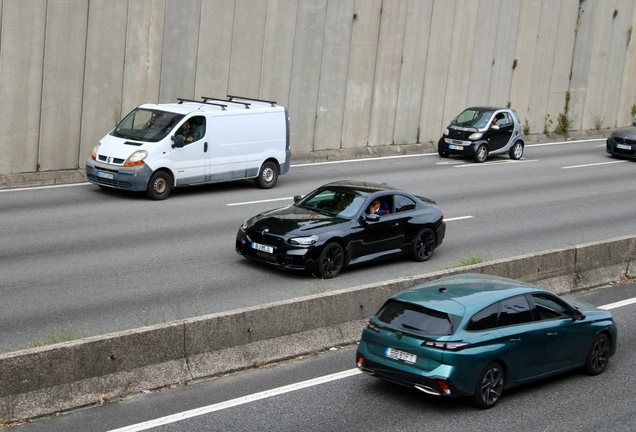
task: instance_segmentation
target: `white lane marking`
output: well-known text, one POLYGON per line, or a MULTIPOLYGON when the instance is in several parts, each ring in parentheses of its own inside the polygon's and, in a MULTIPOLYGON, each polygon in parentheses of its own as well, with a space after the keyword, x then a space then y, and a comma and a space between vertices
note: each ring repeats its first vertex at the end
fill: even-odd
POLYGON ((598 163, 587 164, 572 166, 567 166, 561 168, 565 169, 578 168, 595 166, 613 164, 626 162, 625 160, 621 160, 619 161, 614 161, 598 163))
POLYGON ((332 161, 319 162, 299 164, 290 165, 290 167, 300 167, 320 165, 331 164, 351 163, 356 162, 360 162, 382 160, 402 158, 422 157, 427 156, 438 156, 437 152, 432 153, 424 153, 403 155, 376 157, 363 158, 342 160, 332 161))
POLYGON ((224 204, 227 206, 236 206, 254 204, 268 202, 272 202, 286 200, 293 200, 293 197, 285 197, 283 198, 279 198, 263 200, 252 201, 246 202, 232 203, 224 204))
POLYGON ((345 371, 340 372, 273 389, 249 395, 219 403, 187 411, 132 425, 112 430, 109 432, 124 432, 141 431, 195 417, 237 406, 306 388, 349 377, 362 373, 357 369, 350 369, 345 371))
MULTIPOLYGON (((155 427, 173 423, 190 418, 214 412, 268 398, 302 389, 303 389, 353 376, 362 373, 357 369, 350 369, 344 371, 308 380, 238 398, 191 410, 124 427, 108 431, 111 432, 133 432, 146 430, 155 427)), ((636 303, 636 298, 632 298, 621 301, 601 306, 598 308, 607 310, 629 305, 636 303)))
POLYGON ((0 193, 5 192, 12 192, 28 190, 48 189, 57 188, 70 187, 90 185, 90 182, 84 182, 80 183, 73 183, 69 184, 51 185, 46 186, 28 187, 21 187, 10 189, 0 189, 0 193))
POLYGON ((453 167, 459 168, 476 167, 490 166, 494 165, 511 164, 524 163, 531 162, 535 162, 539 161, 535 159, 531 160, 521 159, 523 160, 509 160, 493 161, 481 163, 468 164, 464 165, 454 165, 453 167))
POLYGON ((624 306, 630 305, 636 303, 636 298, 630 298, 632 299, 628 299, 613 303, 601 306, 599 306, 600 309, 609 310, 624 306))
POLYGON ((597 139, 575 140, 566 141, 554 142, 545 143, 527 144, 523 147, 531 147, 550 146, 555 145, 572 144, 576 144, 590 142, 600 141, 604 141, 607 139, 605 138, 597 138, 597 139))
POLYGON ((454 218, 444 219, 445 222, 454 221, 460 220, 473 218, 473 216, 467 215, 469 216, 456 217, 454 218))

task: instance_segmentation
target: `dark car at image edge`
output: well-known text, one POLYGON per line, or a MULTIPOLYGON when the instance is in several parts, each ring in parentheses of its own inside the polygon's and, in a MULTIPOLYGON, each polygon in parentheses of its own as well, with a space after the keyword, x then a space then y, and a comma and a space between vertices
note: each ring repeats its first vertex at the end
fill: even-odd
POLYGON ((333 278, 345 267, 400 256, 410 256, 417 261, 427 261, 444 239, 446 229, 441 208, 432 200, 378 183, 345 180, 330 183, 322 186, 303 197, 295 196, 293 204, 261 213, 246 220, 237 231, 235 251, 244 257, 287 270, 300 270, 310 272, 321 278, 333 278), (366 213, 369 205, 373 200, 379 200, 383 209, 382 215, 366 213))
POLYGON ((606 141, 606 152, 615 157, 636 159, 636 127, 630 127, 626 128, 623 128, 613 131, 606 141))

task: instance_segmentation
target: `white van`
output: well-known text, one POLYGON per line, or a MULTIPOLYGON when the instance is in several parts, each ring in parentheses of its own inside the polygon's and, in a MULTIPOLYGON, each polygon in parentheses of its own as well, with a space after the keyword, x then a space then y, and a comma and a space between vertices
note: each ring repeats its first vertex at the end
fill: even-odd
POLYGON ((254 179, 259 187, 267 189, 275 185, 279 175, 287 173, 290 166, 289 116, 286 108, 279 106, 274 102, 228 95, 228 100, 203 97, 201 101, 178 99, 178 103, 141 105, 130 113, 108 134, 94 148, 86 163, 86 173, 89 181, 103 188, 113 188, 132 191, 144 191, 150 199, 159 200, 167 198, 173 188, 193 185, 242 179, 254 179))

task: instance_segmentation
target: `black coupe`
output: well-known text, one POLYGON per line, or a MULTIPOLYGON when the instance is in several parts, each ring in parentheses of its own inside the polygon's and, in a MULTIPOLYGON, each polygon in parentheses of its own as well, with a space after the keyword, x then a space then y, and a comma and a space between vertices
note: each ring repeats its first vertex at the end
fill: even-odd
POLYGON ((344 267, 407 254, 417 261, 427 261, 443 240, 446 231, 442 211, 434 201, 380 184, 357 181, 337 181, 320 187, 304 197, 296 196, 292 205, 261 213, 246 220, 238 230, 235 249, 241 255, 284 269, 309 271, 321 278, 334 278, 344 267))

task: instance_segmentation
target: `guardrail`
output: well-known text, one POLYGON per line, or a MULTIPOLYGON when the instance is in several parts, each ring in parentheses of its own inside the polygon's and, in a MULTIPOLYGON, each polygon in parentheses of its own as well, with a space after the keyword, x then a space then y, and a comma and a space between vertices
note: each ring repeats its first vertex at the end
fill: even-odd
POLYGON ((606 284, 619 279, 623 273, 629 274, 631 263, 636 257, 636 235, 613 239, 413 276, 285 301, 131 330, 64 343, 0 355, 0 420, 11 421, 34 417, 136 393, 143 389, 153 389, 293 357, 338 345, 352 344, 358 340, 365 322, 391 295, 418 284, 441 277, 466 272, 483 273, 525 281, 560 294, 606 284))

